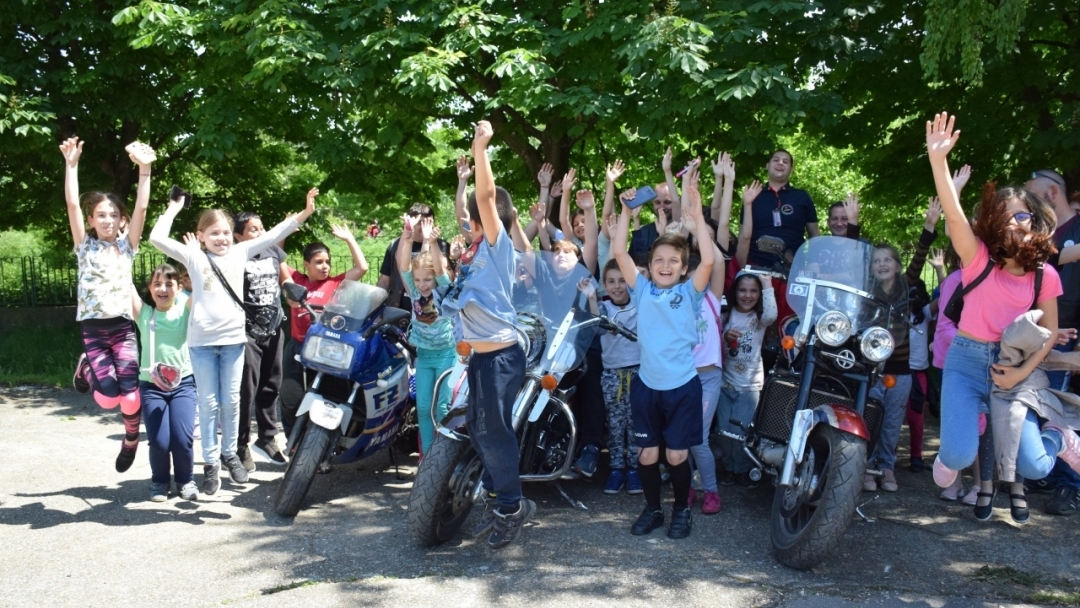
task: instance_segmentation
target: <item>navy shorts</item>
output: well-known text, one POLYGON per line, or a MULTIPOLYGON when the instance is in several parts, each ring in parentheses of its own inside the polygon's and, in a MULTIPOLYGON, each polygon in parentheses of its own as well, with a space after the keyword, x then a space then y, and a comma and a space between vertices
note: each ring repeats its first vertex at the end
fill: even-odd
POLYGON ((685 450, 703 443, 702 386, 696 374, 691 380, 676 388, 667 390, 657 390, 647 387, 638 375, 633 378, 630 390, 631 411, 635 443, 639 448, 659 447, 662 438, 667 450, 685 450))

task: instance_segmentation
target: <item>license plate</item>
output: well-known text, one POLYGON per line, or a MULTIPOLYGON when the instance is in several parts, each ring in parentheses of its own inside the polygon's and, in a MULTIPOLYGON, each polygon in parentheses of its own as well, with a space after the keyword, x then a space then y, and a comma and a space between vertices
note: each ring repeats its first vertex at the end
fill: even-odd
POLYGON ((331 430, 338 428, 340 426, 343 415, 343 410, 331 403, 327 403, 323 399, 309 393, 304 399, 310 398, 308 414, 311 421, 318 425, 331 430))

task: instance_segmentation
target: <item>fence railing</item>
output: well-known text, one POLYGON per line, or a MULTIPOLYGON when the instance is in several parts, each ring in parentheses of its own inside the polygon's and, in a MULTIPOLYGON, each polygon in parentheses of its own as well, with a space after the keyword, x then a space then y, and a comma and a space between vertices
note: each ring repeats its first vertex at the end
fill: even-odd
MULTIPOLYGON (((0 307, 46 307, 75 305, 77 298, 77 263, 73 256, 65 257, 60 256, 40 257, 0 257, 0 307)), ((168 257, 157 251, 143 249, 135 256, 132 271, 133 282, 141 290, 147 285, 152 271, 159 264, 170 261, 168 257)), ((350 267, 349 257, 335 256, 332 260, 332 273, 342 273, 350 267)), ((303 269, 301 255, 289 255, 286 262, 293 268, 303 269)), ((364 277, 363 282, 374 284, 378 278, 378 268, 373 268, 364 277)))

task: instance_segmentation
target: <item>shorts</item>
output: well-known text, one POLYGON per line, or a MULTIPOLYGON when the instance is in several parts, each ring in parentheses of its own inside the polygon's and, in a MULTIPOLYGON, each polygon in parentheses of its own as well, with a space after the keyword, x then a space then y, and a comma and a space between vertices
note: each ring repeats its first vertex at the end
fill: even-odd
POLYGON ((702 409, 703 395, 700 379, 696 376, 678 388, 666 390, 657 390, 647 387, 638 375, 633 378, 630 390, 631 412, 635 443, 639 448, 659 447, 662 439, 666 448, 672 450, 685 450, 703 443, 703 430, 702 409))

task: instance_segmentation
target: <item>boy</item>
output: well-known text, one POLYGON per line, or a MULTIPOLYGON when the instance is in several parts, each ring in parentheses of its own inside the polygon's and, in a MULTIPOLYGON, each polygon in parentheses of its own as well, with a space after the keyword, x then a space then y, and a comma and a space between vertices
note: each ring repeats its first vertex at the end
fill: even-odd
POLYGON ((518 465, 518 443, 511 419, 513 402, 524 381, 525 371, 525 354, 518 342, 515 328, 516 313, 511 300, 517 261, 510 233, 516 221, 510 194, 495 185, 486 148, 494 132, 489 122, 481 121, 477 124, 472 148, 475 165, 475 190, 468 202, 471 234, 481 236, 470 270, 457 295, 444 301, 444 314, 458 313, 462 337, 473 348, 467 374, 470 389, 466 423, 471 441, 484 467, 483 483, 488 492, 485 511, 472 533, 477 536, 490 532, 487 541, 491 548, 501 548, 514 540, 535 510, 535 503, 522 497, 518 465))
MULTIPOLYGON (((648 534, 665 523, 661 506, 661 474, 659 468, 659 445, 663 438, 674 494, 674 506, 668 536, 676 539, 688 537, 691 529, 691 513, 688 505, 691 471, 687 458, 689 448, 702 443, 702 387, 698 377, 692 350, 698 339, 696 320, 714 265, 713 247, 701 247, 701 262, 689 281, 680 282, 688 267, 689 247, 680 235, 663 234, 654 242, 649 255, 649 279, 641 275, 627 249, 627 236, 631 211, 623 201, 623 210, 613 237, 612 249, 639 316, 650 321, 638 326, 638 343, 640 351, 640 369, 630 388, 631 413, 635 442, 640 449, 638 470, 647 506, 630 530, 635 536, 648 534)), ((696 186, 696 166, 685 175, 682 200, 684 223, 692 226, 699 243, 711 243, 696 186)))

